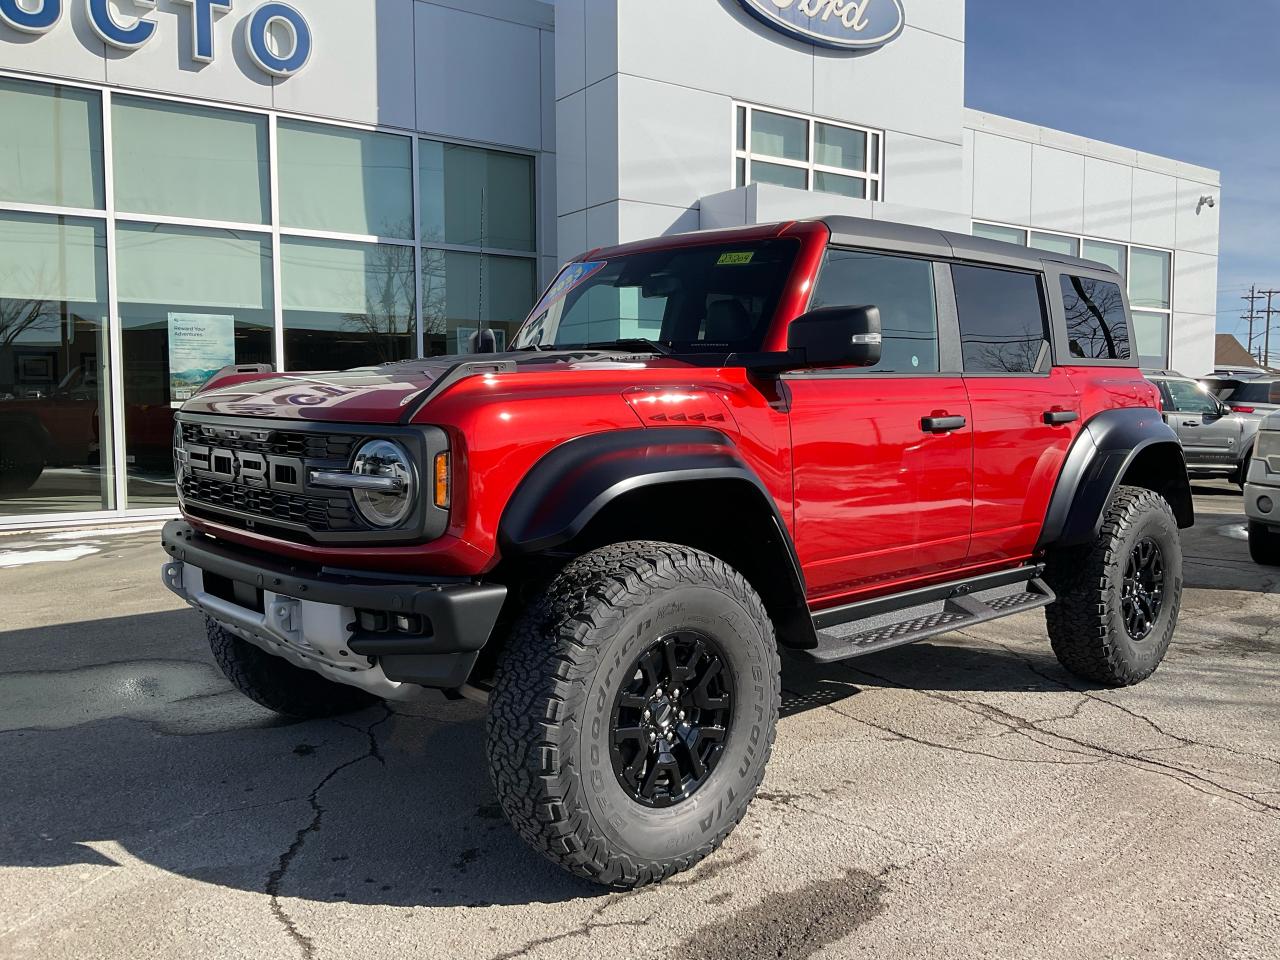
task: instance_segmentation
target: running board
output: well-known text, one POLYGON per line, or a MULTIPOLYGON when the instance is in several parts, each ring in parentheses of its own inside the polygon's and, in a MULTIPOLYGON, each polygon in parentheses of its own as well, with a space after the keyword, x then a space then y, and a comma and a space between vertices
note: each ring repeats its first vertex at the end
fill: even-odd
MULTIPOLYGON (((814 649, 795 651, 799 656, 821 663, 835 662, 914 642, 943 633, 966 628, 1015 613, 1047 606, 1056 599, 1052 590, 1039 578, 977 590, 970 593, 924 602, 817 630, 818 644, 814 649)), ((819 616, 815 616, 815 626, 820 627, 819 616)))

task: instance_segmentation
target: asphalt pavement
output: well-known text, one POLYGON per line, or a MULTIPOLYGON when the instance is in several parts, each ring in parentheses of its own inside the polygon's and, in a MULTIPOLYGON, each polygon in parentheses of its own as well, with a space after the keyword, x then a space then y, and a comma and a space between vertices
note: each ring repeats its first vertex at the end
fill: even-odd
POLYGON ((1087 957, 1274 958, 1280 951, 1280 574, 1249 561, 1239 494, 1226 484, 1197 484, 1198 525, 1185 535, 1186 583, 1181 623, 1167 660, 1150 681, 1122 691, 1093 688, 1065 674, 1050 654, 1040 611, 823 669, 786 663, 784 714, 763 791, 724 848, 688 874, 631 894, 610 893, 570 877, 525 848, 503 821, 483 766, 483 707, 433 696, 332 721, 285 723, 234 692, 211 660, 199 618, 159 585, 158 526, 0 535, 0 958, 77 958, 517 958, 1087 957))

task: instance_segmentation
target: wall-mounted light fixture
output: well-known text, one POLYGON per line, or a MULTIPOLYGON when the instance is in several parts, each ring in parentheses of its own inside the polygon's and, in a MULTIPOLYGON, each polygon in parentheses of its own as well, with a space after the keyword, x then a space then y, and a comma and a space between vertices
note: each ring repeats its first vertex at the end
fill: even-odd
POLYGON ((1204 195, 1199 198, 1196 209, 1196 214, 1199 215, 1202 209, 1206 206, 1212 209, 1216 206, 1216 199, 1211 195, 1204 195))

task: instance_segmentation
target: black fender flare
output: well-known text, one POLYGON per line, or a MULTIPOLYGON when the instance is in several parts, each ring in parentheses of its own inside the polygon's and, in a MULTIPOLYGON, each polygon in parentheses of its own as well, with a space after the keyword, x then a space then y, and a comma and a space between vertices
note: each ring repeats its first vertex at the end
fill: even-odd
POLYGON ((788 570, 794 595, 804 604, 805 582, 792 538, 776 503, 761 479, 742 457, 733 441, 719 430, 699 427, 648 427, 586 435, 562 443, 542 457, 519 484, 505 508, 499 527, 499 543, 504 557, 525 555, 555 548, 574 539, 609 503, 639 488, 693 481, 725 481, 749 485, 759 497, 761 509, 767 510, 789 558, 788 570))
POLYGON ((1038 547, 1078 545, 1092 541, 1098 535, 1104 513, 1118 486, 1140 456, 1159 449, 1178 464, 1175 473, 1167 478, 1166 492, 1180 527, 1190 527, 1195 521, 1182 447, 1177 436, 1157 410, 1150 408, 1121 408, 1101 412, 1083 426, 1069 449, 1047 510, 1038 547))

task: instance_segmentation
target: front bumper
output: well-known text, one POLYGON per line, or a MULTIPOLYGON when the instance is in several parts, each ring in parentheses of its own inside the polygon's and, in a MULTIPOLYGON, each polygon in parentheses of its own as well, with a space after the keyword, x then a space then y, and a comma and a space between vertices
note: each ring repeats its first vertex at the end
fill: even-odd
POLYGON ((1249 462, 1243 493, 1245 513, 1250 520, 1262 523, 1272 527, 1280 528, 1280 473, 1271 472, 1266 461, 1255 457, 1249 462), (1259 498, 1269 498, 1272 505, 1270 510, 1263 510, 1259 504, 1259 498))
POLYGON ((504 586, 463 579, 378 576, 326 569, 303 571, 271 557, 201 535, 183 521, 169 521, 162 530, 162 545, 171 558, 161 570, 166 586, 228 630, 272 654, 346 684, 359 687, 387 700, 411 697, 418 687, 451 689, 463 686, 495 625, 507 592, 504 586))

